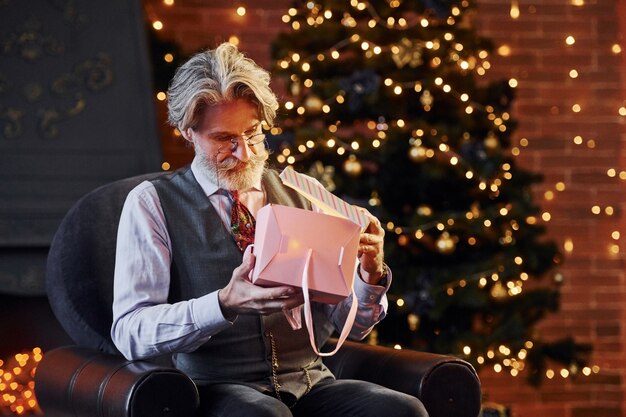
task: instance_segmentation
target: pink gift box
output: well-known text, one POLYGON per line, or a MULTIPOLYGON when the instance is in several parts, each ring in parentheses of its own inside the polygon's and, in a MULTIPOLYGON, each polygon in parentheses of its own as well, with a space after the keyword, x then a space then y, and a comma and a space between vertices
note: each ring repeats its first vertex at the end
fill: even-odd
POLYGON ((308 272, 308 287, 311 300, 329 304, 336 304, 351 294, 355 272, 361 227, 350 220, 325 214, 302 209, 277 205, 266 205, 257 212, 254 250, 256 262, 252 275, 252 282, 261 286, 271 286, 286 285, 302 287, 303 276, 308 272), (310 253, 308 271, 303 270, 310 253))

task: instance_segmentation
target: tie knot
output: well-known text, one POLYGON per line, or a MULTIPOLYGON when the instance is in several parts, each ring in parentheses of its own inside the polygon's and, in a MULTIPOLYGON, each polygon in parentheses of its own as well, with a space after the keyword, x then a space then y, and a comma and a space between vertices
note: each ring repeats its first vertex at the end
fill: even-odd
POLYGON ((239 192, 236 190, 228 190, 227 192, 230 194, 233 200, 239 200, 239 192))

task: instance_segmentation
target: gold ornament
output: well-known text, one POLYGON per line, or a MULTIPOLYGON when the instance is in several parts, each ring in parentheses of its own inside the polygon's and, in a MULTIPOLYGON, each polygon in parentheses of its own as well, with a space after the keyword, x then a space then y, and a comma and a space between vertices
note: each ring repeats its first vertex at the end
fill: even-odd
POLYGON ((407 316, 407 320, 410 331, 417 331, 417 330, 419 326, 420 320, 419 316, 413 313, 411 313, 407 316))
POLYGON ((314 162, 308 171, 308 175, 318 180, 324 187, 327 191, 332 192, 336 189, 336 186, 333 179, 335 171, 335 166, 325 166, 320 160, 314 162))
POLYGON ((488 136, 485 138, 484 143, 486 149, 491 150, 495 150, 499 147, 499 143, 498 139, 494 133, 493 132, 489 132, 488 136))
POLYGON ((324 103, 321 98, 315 95, 308 95, 304 101, 304 106, 306 110, 314 113, 318 113, 322 111, 322 106, 323 108, 324 103))
POLYGON ((417 214, 421 216, 431 216, 433 211, 431 210, 433 209, 426 205, 420 205, 417 209, 417 214))
POLYGON ((428 107, 432 106, 433 101, 433 97, 429 90, 424 90, 421 96, 420 97, 420 102, 423 106, 428 107))
POLYGON ((292 82, 290 85, 290 91, 292 96, 299 96, 301 92, 301 86, 300 82, 299 82, 295 81, 297 82, 292 82))
POLYGON ((372 206, 379 206, 381 205, 381 201, 379 195, 377 191, 372 191, 369 201, 369 205, 372 206))
POLYGON ((418 163, 423 162, 426 158, 427 160, 427 150, 425 147, 421 146, 412 146, 409 150, 408 154, 410 159, 414 162, 418 163))
POLYGON ((402 68, 408 64, 411 68, 415 68, 423 63, 422 54, 423 47, 418 43, 414 43, 410 40, 406 38, 402 38, 400 43, 392 46, 392 59, 398 68, 402 68))
POLYGON ((507 297, 508 293, 506 289, 502 284, 501 282, 496 282, 492 287, 490 292, 491 296, 495 299, 502 299, 507 297))
POLYGON ((436 241, 436 246, 438 251, 443 254, 448 254, 452 253, 455 249, 456 244, 454 240, 448 232, 443 232, 436 241))
POLYGON ((350 155, 348 159, 344 162, 343 168, 346 173, 351 176, 356 177, 360 175, 362 170, 362 166, 360 162, 356 157, 355 155, 350 155))

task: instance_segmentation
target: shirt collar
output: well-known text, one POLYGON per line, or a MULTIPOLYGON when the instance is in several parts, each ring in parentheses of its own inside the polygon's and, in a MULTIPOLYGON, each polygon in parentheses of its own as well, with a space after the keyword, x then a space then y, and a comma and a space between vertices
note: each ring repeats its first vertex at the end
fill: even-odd
MULTIPOLYGON (((207 196, 210 196, 218 192, 220 189, 216 184, 211 181, 202 168, 200 160, 198 156, 195 156, 192 162, 191 167, 192 172, 197 181, 207 196)), ((239 190, 242 192, 253 191, 262 191, 261 181, 260 180, 249 189, 247 190, 239 190)))

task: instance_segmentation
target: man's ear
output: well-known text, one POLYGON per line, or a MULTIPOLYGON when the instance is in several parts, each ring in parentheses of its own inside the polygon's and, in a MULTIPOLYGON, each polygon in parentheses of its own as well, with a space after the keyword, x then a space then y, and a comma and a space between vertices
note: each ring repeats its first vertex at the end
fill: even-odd
POLYGON ((193 141, 192 137, 191 128, 188 128, 184 130, 179 130, 184 139, 192 143, 193 141))

